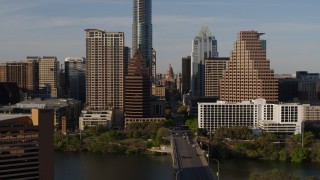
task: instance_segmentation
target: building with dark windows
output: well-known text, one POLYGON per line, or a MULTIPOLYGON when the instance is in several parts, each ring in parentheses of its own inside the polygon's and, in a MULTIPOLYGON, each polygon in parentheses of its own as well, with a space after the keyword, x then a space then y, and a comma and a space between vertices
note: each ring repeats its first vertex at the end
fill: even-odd
POLYGON ((53 121, 54 117, 53 110, 49 109, 33 109, 32 114, 26 115, 0 114, 0 157, 0 179, 38 179, 53 180, 54 172, 54 161, 53 157, 54 149, 54 134, 53 121))
POLYGON ((298 85, 298 80, 295 78, 290 77, 287 77, 283 78, 278 78, 278 98, 279 102, 295 102, 299 100, 298 85))
POLYGON ((149 69, 149 74, 150 76, 154 76, 156 75, 151 73, 156 71, 157 70, 152 71, 153 50, 152 39, 153 41, 152 34, 152 0, 133 0, 133 14, 132 35, 132 53, 136 53, 138 49, 142 52, 141 53, 145 59, 146 63, 146 65, 149 69))
POLYGON ((148 68, 146 65, 146 61, 141 53, 138 49, 133 57, 130 61, 128 69, 128 74, 126 77, 125 100, 125 117, 132 117, 130 118, 139 117, 149 117, 150 115, 151 88, 149 72, 148 68))
POLYGON ((126 76, 128 72, 128 66, 131 56, 131 49, 129 47, 125 46, 124 49, 124 71, 123 69, 124 76, 126 76))
POLYGON ((299 99, 301 103, 305 103, 315 105, 319 105, 320 103, 320 74, 318 73, 309 73, 306 71, 297 71, 296 73, 296 77, 298 81, 298 89, 299 99))
POLYGON ((21 99, 20 92, 19 88, 15 82, 0 82, 0 105, 9 105, 19 103, 21 99))
POLYGON ((204 87, 205 89, 204 68, 204 63, 205 59, 207 59, 211 57, 218 57, 217 45, 217 41, 210 31, 208 27, 207 26, 203 26, 199 32, 195 37, 192 43, 191 64, 191 95, 194 97, 203 97, 205 93, 204 87))
POLYGON ((126 84, 125 91, 125 129, 128 124, 135 122, 146 122, 144 123, 153 122, 157 122, 165 120, 163 114, 164 107, 163 100, 155 98, 152 102, 151 95, 151 81, 149 73, 150 73, 149 69, 146 65, 146 61, 141 53, 138 49, 130 61, 128 69, 128 74, 125 79, 126 84))
POLYGON ((68 98, 72 98, 77 99, 84 103, 86 102, 86 63, 85 58, 81 57, 69 57, 65 59, 65 79, 66 93, 68 97, 68 98))
POLYGON ((189 93, 191 85, 191 56, 187 56, 189 57, 183 57, 182 60, 182 94, 186 94, 189 93))

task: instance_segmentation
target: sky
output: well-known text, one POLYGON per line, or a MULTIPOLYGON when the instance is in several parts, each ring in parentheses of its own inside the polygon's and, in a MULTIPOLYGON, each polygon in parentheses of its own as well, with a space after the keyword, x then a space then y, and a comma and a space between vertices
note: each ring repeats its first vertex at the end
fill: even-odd
MULTIPOLYGON (((311 72, 320 72, 320 33, 320 0, 314 0, 179 0, 153 0, 152 10, 153 16, 153 45, 157 52, 157 72, 164 74, 170 62, 175 73, 181 72, 181 58, 191 54, 192 41, 194 37, 200 30, 202 25, 207 25, 217 40, 219 55, 228 57, 233 48, 233 44, 237 37, 237 32, 245 30, 255 30, 265 33, 261 38, 267 40, 267 57, 271 63, 271 67, 277 73, 293 74, 295 71, 304 70, 311 72)), ((125 32, 125 45, 131 47, 132 6, 133 0, 0 0, 0 62, 15 60, 23 60, 28 56, 57 56, 61 63, 67 57, 85 57, 85 34, 84 29, 93 28, 114 32, 125 32)))

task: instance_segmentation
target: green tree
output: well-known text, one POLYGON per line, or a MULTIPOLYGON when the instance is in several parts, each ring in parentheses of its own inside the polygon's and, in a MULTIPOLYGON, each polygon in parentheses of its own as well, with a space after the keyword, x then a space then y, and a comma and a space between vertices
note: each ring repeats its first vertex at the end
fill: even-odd
POLYGON ((285 180, 299 180, 299 178, 291 174, 286 174, 281 170, 277 169, 273 169, 275 170, 264 172, 266 173, 253 173, 251 174, 249 179, 252 180, 285 180))
POLYGON ((311 149, 312 149, 310 156, 311 161, 316 162, 320 162, 320 143, 318 142, 313 144, 311 149))
POLYGON ((164 139, 167 139, 170 135, 170 130, 168 128, 164 128, 162 127, 160 128, 159 128, 157 133, 156 140, 158 144, 162 144, 164 143, 164 139))
POLYGON ((279 160, 282 161, 287 161, 288 159, 288 155, 285 149, 283 149, 279 151, 279 160))
POLYGON ((309 132, 304 133, 304 146, 309 147, 311 147, 315 140, 315 137, 313 133, 309 131, 309 132))
POLYGON ((300 147, 296 147, 293 151, 291 155, 291 161, 295 163, 299 163, 307 159, 308 155, 308 153, 307 149, 300 147))
POLYGON ((194 118, 186 120, 185 124, 189 127, 190 130, 194 133, 197 131, 198 127, 198 122, 197 118, 194 118))

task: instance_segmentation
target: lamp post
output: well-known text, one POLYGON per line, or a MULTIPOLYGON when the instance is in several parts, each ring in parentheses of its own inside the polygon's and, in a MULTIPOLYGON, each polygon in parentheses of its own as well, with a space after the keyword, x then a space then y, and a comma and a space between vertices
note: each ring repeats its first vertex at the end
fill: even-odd
POLYGON ((219 166, 219 161, 216 159, 212 159, 216 161, 218 165, 218 169, 217 174, 218 180, 219 180, 220 173, 219 172, 220 167, 219 166))
POLYGON ((301 129, 302 143, 302 149, 304 146, 304 121, 302 121, 301 124, 301 129))

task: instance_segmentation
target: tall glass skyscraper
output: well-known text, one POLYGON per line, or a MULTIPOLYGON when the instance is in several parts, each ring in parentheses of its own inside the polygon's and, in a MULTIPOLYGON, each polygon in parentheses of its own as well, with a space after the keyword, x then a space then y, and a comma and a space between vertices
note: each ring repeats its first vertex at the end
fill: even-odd
POLYGON ((214 57, 218 57, 217 46, 217 42, 215 38, 209 30, 208 26, 203 26, 200 31, 195 37, 192 43, 191 64, 191 92, 192 96, 200 97, 204 96, 204 61, 209 58, 214 57))
POLYGON ((86 102, 86 63, 85 58, 81 57, 69 57, 65 59, 65 77, 66 91, 68 95, 69 98, 74 98, 80 100, 84 103, 86 102))
POLYGON ((135 54, 137 49, 141 49, 140 50, 146 62, 147 67, 150 69, 150 76, 152 72, 152 47, 153 49, 152 40, 152 1, 150 0, 133 0, 133 14, 132 35, 132 53, 135 54))

